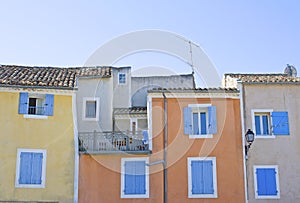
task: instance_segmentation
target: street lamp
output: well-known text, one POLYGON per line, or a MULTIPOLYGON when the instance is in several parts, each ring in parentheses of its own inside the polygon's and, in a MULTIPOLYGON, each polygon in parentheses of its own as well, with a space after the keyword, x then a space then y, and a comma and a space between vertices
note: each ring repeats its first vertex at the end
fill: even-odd
POLYGON ((249 128, 245 135, 247 143, 245 146, 245 150, 246 160, 248 157, 248 152, 250 148, 252 143, 253 143, 254 139, 254 135, 253 130, 252 132, 249 128))

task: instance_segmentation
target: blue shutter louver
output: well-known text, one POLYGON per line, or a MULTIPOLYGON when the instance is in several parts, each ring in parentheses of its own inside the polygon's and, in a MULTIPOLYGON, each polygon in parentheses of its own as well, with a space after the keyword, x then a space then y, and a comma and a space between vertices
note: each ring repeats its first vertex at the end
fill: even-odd
POLYGON ((208 117, 209 121, 208 126, 208 134, 216 134, 217 132, 217 123, 216 110, 216 106, 209 106, 208 109, 208 117))
POLYGON ((19 104, 18 113, 21 114, 27 114, 28 112, 28 93, 24 92, 20 92, 19 97, 19 104))
POLYGON ((288 135, 290 134, 289 130, 288 113, 289 112, 273 112, 271 113, 272 119, 272 130, 274 135, 288 135))
POLYGON ((33 153, 32 160, 32 168, 31 183, 34 184, 41 184, 42 182, 42 170, 43 154, 41 153, 33 153))
POLYGON ((189 134, 193 134, 192 129, 192 109, 190 107, 187 107, 183 108, 184 112, 184 134, 191 135, 189 134))
POLYGON ((32 153, 28 152, 21 152, 20 157, 20 165, 19 180, 19 184, 31 184, 32 165, 32 153))
POLYGON ((53 112, 54 100, 54 95, 52 94, 46 94, 45 99, 45 115, 49 116, 53 116, 53 112))
POLYGON ((145 172, 146 162, 144 161, 126 161, 125 168, 125 183, 124 194, 128 195, 137 194, 146 194, 146 176, 145 172))
POLYGON ((212 161, 204 160, 206 161, 191 161, 192 184, 192 194, 214 194, 213 175, 213 165, 212 161))
POLYGON ((257 194, 260 196, 272 196, 277 195, 278 191, 277 192, 276 179, 276 172, 274 168, 258 168, 256 169, 257 183, 257 194))

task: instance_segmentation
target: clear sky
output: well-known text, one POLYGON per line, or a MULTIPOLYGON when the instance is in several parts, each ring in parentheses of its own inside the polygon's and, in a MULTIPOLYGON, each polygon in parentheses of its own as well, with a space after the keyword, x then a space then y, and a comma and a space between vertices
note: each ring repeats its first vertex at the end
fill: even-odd
MULTIPOLYGON (((151 29, 169 31, 180 35, 196 43, 204 50, 216 67, 220 75, 226 72, 282 72, 287 64, 294 65, 300 74, 300 1, 296 0, 254 0, 250 1, 216 0, 191 0, 187 1, 181 0, 153 0, 149 1, 133 0, 91 0, 87 1, 65 0, 53 0, 49 1, 31 0, 22 1, 2 0, 0 4, 0 64, 34 65, 41 66, 82 66, 93 53, 106 42, 123 34, 140 30, 151 29)), ((173 57, 157 53, 140 53, 120 61, 117 65, 130 65, 134 68, 155 65, 167 67, 173 66, 182 67, 186 64, 173 57)))

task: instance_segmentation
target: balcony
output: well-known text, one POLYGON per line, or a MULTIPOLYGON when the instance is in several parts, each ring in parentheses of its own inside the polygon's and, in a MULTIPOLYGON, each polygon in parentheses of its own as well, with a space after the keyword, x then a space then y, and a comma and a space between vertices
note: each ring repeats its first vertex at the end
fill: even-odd
POLYGON ((108 132, 99 132, 93 131, 95 132, 83 132, 79 133, 79 152, 83 154, 104 154, 121 153, 142 154, 146 154, 150 153, 149 149, 148 140, 148 131, 136 131, 134 132, 130 131, 108 132))

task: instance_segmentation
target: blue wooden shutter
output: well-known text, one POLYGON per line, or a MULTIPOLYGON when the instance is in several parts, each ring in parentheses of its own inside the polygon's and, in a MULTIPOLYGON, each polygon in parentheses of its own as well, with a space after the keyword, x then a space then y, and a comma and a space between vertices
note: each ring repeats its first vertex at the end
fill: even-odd
POLYGON ((213 194, 214 192, 213 179, 213 165, 212 161, 207 160, 204 161, 191 161, 192 177, 192 194, 213 194))
POLYGON ((125 164, 125 183, 124 194, 128 194, 126 195, 133 194, 146 194, 146 182, 145 165, 145 161, 126 161, 125 164))
POLYGON ((190 135, 191 133, 192 135, 192 109, 190 107, 186 107, 182 110, 184 110, 184 134, 190 135))
POLYGON ((43 158, 43 154, 41 153, 33 153, 32 158, 32 170, 31 183, 34 184, 41 184, 42 182, 42 174, 43 158))
POLYGON ((272 196, 277 195, 278 191, 277 192, 276 179, 276 172, 274 168, 258 168, 256 169, 257 183, 257 194, 260 196, 272 196))
POLYGON ((288 112, 272 112, 271 117, 272 115, 272 126, 273 134, 276 135, 287 135, 291 134, 289 132, 288 112))
POLYGON ((208 134, 216 134, 217 132, 217 123, 216 110, 216 106, 209 106, 208 109, 208 117, 209 121, 208 126, 208 134))
POLYGON ((32 165, 32 153, 28 152, 21 152, 20 157, 20 167, 19 180, 19 184, 31 184, 32 165))
POLYGON ((206 113, 205 112, 201 112, 200 114, 201 128, 201 133, 199 134, 207 134, 207 126, 206 117, 206 113))
POLYGON ((24 92, 20 92, 19 97, 19 106, 18 113, 21 114, 27 114, 28 112, 28 93, 24 92))
POLYGON ((49 116, 53 116, 53 112, 54 100, 54 95, 52 94, 46 94, 45 99, 45 115, 49 116))

